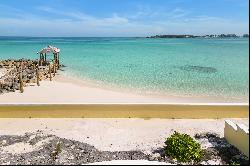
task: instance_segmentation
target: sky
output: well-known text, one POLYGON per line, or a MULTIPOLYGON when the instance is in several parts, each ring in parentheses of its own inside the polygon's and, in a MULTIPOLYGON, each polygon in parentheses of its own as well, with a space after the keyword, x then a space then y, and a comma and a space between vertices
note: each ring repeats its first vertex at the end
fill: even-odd
POLYGON ((190 34, 197 35, 231 33, 241 35, 249 32, 249 0, 0 0, 0 36, 25 36, 70 37, 142 37, 160 34, 190 34))

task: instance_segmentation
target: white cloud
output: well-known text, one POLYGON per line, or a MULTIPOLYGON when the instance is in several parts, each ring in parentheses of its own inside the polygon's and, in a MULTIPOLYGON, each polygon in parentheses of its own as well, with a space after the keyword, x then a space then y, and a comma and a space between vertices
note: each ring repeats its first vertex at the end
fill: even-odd
POLYGON ((181 18, 186 16, 191 12, 182 9, 180 8, 175 8, 175 9, 171 11, 168 13, 166 13, 166 16, 171 19, 181 18))
POLYGON ((178 7, 171 10, 164 9, 160 8, 156 9, 152 9, 151 7, 147 6, 139 6, 138 9, 138 11, 133 13, 127 14, 125 14, 126 17, 130 19, 144 19, 146 18, 150 20, 159 20, 166 19, 171 20, 188 16, 190 13, 190 11, 185 10, 181 8, 178 8, 178 7))
POLYGON ((115 13, 109 17, 100 18, 77 11, 61 11, 55 10, 51 7, 41 6, 36 9, 53 15, 57 15, 57 19, 53 19, 20 11, 19 12, 20 17, 16 18, 0 17, 0 35, 44 36, 146 36, 160 34, 207 34, 230 33, 234 33, 239 34, 248 32, 248 22, 237 22, 217 17, 205 16, 205 15, 189 17, 189 12, 180 8, 176 8, 168 12, 160 11, 154 11, 150 8, 143 8, 133 14, 125 16, 122 16, 115 13), (139 18, 147 19, 148 18, 157 17, 161 15, 161 19, 149 19, 145 21, 141 21, 139 18))
POLYGON ((37 9, 41 11, 49 12, 53 12, 54 11, 51 7, 47 6, 39 6, 35 9, 37 9))
POLYGON ((38 9, 45 12, 49 12, 48 13, 60 15, 66 17, 70 19, 70 18, 74 20, 81 21, 87 23, 91 25, 102 26, 106 26, 119 25, 128 23, 128 19, 127 18, 118 16, 115 12, 112 17, 100 18, 95 17, 84 13, 83 12, 75 11, 64 11, 64 12, 53 9, 50 7, 42 6, 37 8, 38 9))

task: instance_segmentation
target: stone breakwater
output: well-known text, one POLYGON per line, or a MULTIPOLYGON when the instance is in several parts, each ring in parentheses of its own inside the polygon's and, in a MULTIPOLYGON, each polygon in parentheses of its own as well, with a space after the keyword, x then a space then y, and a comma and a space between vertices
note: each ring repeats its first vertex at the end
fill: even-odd
POLYGON ((11 92, 15 92, 16 90, 20 90, 20 79, 22 82, 23 87, 26 87, 30 85, 33 85, 37 83, 37 81, 41 81, 46 79, 50 77, 49 71, 49 67, 50 63, 49 62, 45 62, 42 66, 38 66, 38 61, 34 60, 24 59, 21 59, 17 60, 4 60, 0 61, 0 94, 2 93, 11 92), (38 74, 38 78, 37 80, 37 76, 38 74))

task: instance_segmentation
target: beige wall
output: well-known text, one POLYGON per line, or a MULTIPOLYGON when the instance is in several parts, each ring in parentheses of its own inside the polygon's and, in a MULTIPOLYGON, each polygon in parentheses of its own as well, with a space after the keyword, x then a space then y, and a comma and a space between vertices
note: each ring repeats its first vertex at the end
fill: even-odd
POLYGON ((152 118, 181 119, 201 119, 234 118, 249 118, 249 105, 205 105, 183 104, 78 104, 61 104, 41 105, 0 105, 0 118, 30 118, 28 117, 37 118, 141 118, 148 119, 152 118))
POLYGON ((249 127, 246 126, 242 124, 236 124, 229 120, 227 120, 225 121, 224 136, 225 138, 228 142, 236 147, 249 158, 249 127))

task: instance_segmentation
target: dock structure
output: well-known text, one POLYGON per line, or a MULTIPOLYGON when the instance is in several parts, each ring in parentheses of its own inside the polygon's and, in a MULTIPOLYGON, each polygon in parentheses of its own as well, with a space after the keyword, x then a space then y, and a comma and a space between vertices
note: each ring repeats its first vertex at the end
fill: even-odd
POLYGON ((49 76, 51 82, 52 80, 51 71, 53 71, 53 76, 55 76, 55 74, 59 68, 60 67, 59 58, 60 49, 56 47, 49 45, 48 46, 42 49, 38 52, 36 53, 39 54, 38 67, 38 71, 41 68, 48 66, 49 67, 48 72, 49 70, 49 76), (53 55, 53 59, 50 61, 49 62, 47 56, 50 54, 48 53, 52 53, 53 55))
POLYGON ((60 65, 59 61, 59 57, 60 49, 56 47, 49 45, 48 46, 42 49, 38 52, 36 53, 39 54, 40 58, 39 56, 39 61, 38 61, 39 66, 44 66, 48 65, 47 62, 48 62, 47 59, 47 54, 52 53, 53 53, 53 58, 54 58, 53 60, 55 63, 58 70, 60 65))
POLYGON ((48 79, 52 80, 52 77, 51 72, 53 72, 53 76, 55 76, 57 71, 58 70, 60 66, 59 61, 59 55, 60 49, 50 45, 46 47, 40 50, 40 51, 36 53, 39 54, 39 58, 35 60, 26 59, 12 60, 11 59, 5 60, 1 60, 0 63, 0 93, 13 92, 16 90, 20 90, 21 93, 25 92, 24 91, 24 87, 25 87, 29 84, 37 83, 37 86, 40 86, 40 81, 45 80, 43 79, 48 79), (53 54, 53 58, 47 58, 50 52, 51 53, 53 54))

